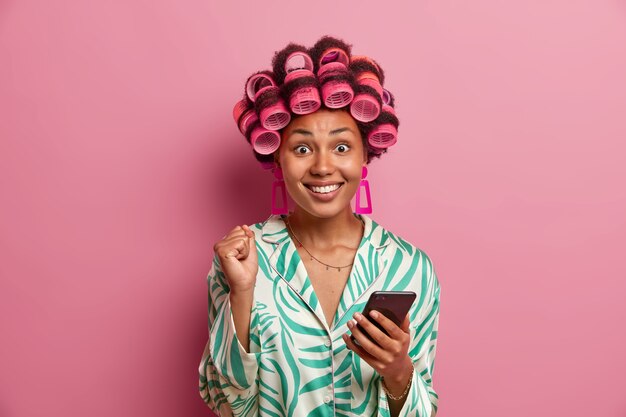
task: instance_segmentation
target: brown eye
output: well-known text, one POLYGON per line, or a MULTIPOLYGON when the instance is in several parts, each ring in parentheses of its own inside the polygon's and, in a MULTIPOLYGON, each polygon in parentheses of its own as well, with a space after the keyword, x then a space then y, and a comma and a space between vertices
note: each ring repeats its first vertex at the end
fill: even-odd
POLYGON ((343 153, 347 152, 350 148, 348 145, 344 144, 339 144, 335 149, 341 153, 343 153))
POLYGON ((299 145, 294 149, 297 154, 305 154, 309 152, 310 151, 308 147, 303 145, 299 145))

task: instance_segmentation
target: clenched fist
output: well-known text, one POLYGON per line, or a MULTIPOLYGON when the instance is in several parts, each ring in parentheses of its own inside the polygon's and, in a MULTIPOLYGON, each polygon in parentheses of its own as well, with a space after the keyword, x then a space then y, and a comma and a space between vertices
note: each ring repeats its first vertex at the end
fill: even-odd
POLYGON ((238 226, 233 229, 219 241, 214 246, 214 250, 218 257, 232 294, 233 293, 253 291, 258 270, 258 258, 254 232, 253 233, 247 225, 238 226))

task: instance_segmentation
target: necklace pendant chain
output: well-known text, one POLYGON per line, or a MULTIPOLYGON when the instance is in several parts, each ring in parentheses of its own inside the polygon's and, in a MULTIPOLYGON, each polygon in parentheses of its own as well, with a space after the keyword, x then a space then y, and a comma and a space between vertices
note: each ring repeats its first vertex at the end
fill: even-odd
MULTIPOLYGON (((326 266, 326 270, 329 270, 331 268, 335 268, 340 272, 341 272, 341 268, 345 268, 353 265, 353 262, 347 265, 341 266, 336 266, 325 263, 318 259, 310 253, 298 238, 295 234, 288 219, 286 217, 285 221, 291 233, 297 242, 299 247, 302 247, 309 255, 310 256, 310 260, 314 260, 320 263, 321 264, 326 266)), ((364 225, 362 221, 361 224, 364 229, 364 225)))

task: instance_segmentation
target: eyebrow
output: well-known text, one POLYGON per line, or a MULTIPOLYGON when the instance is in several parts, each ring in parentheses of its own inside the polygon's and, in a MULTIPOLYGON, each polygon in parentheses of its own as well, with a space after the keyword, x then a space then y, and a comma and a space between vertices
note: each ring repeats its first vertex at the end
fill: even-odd
MULTIPOLYGON (((354 131, 348 127, 344 127, 336 129, 335 129, 329 132, 330 135, 337 135, 346 131, 350 132, 354 134, 354 131)), ((290 136, 297 133, 307 136, 313 136, 312 132, 302 128, 296 128, 298 129, 294 129, 291 133, 290 136)))

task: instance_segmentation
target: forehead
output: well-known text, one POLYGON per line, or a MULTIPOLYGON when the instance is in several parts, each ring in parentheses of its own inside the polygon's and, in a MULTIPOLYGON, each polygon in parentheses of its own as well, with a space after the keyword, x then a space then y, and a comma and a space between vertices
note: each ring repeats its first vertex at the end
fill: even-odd
POLYGON ((296 130, 305 130, 312 133, 315 136, 326 136, 335 130, 347 128, 353 132, 346 131, 347 134, 359 135, 358 127, 354 119, 347 111, 339 110, 332 111, 330 110, 322 109, 313 113, 298 117, 293 119, 290 123, 284 130, 284 135, 288 137, 296 130))

